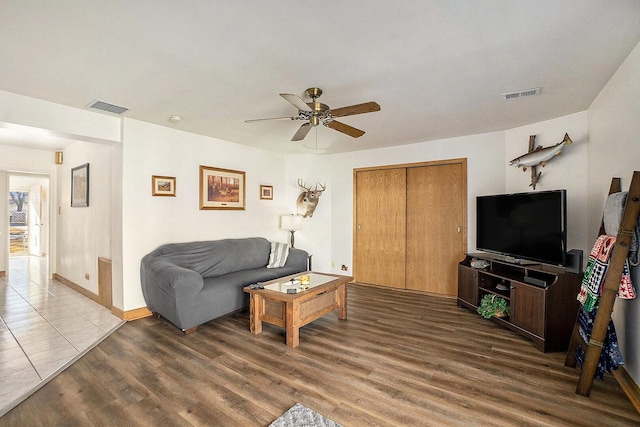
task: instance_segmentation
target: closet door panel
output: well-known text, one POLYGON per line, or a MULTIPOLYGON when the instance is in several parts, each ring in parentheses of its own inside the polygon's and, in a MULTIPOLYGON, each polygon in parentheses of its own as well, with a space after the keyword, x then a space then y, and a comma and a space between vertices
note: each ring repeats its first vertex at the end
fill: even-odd
POLYGON ((355 250, 355 263, 354 274, 357 282, 401 288, 405 288, 406 226, 406 168, 395 168, 357 172, 356 177, 355 250))
POLYGON ((465 224, 466 220, 466 172, 462 163, 454 163, 407 168, 407 245, 406 268, 406 288, 416 290, 452 296, 457 296, 457 267, 460 260, 464 258, 466 246, 465 224))

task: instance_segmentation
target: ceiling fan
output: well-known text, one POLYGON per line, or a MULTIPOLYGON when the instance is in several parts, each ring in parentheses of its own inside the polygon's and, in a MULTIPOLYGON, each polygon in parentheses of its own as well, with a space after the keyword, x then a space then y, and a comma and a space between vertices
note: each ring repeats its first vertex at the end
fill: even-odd
POLYGON ((312 127, 316 127, 320 124, 355 138, 362 136, 365 132, 344 123, 335 120, 336 117, 342 117, 372 112, 379 111, 381 107, 375 102, 370 102, 343 107, 331 110, 328 105, 315 101, 324 93, 321 89, 314 87, 306 90, 305 93, 313 102, 306 102, 297 95, 284 93, 279 95, 298 109, 298 115, 290 117, 282 117, 258 119, 246 120, 245 123, 272 120, 302 120, 307 121, 298 130, 290 141, 300 141, 304 139, 312 127))

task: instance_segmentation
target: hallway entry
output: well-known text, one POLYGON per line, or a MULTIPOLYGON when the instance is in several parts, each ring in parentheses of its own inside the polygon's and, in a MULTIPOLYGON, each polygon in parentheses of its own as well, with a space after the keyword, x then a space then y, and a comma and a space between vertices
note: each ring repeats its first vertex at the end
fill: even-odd
POLYGON ((9 222, 8 227, 9 231, 8 250, 9 257, 18 256, 32 256, 44 258, 48 257, 50 223, 49 218, 49 203, 50 185, 48 176, 31 174, 9 174, 8 179, 8 216, 9 222))

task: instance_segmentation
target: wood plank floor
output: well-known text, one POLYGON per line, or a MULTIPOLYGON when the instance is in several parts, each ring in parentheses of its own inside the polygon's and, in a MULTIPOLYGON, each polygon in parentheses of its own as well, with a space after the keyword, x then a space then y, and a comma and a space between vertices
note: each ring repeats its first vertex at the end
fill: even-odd
POLYGON ((301 329, 299 348, 285 347, 283 329, 265 325, 263 334, 254 336, 249 333, 248 310, 202 325, 196 333, 185 336, 163 319, 149 318, 127 323, 80 360, 0 419, 1 425, 53 426, 64 425, 163 425, 267 426, 297 401, 346 426, 425 426, 456 425, 609 426, 640 425, 640 417, 610 374, 604 382, 596 381, 589 399, 574 394, 579 371, 563 367, 564 353, 542 354, 529 341, 465 309, 457 308, 454 300, 357 285, 348 286, 348 320, 340 322, 334 312, 301 329))

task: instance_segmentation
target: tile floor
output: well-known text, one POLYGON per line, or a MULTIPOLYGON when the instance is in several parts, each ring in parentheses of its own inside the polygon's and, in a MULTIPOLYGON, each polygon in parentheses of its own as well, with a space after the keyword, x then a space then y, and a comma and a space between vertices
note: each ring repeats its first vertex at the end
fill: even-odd
POLYGON ((46 267, 46 260, 37 257, 22 256, 9 258, 9 270, 7 275, 0 278, 0 417, 7 412, 96 345, 124 323, 106 308, 59 282, 51 279, 46 267))

